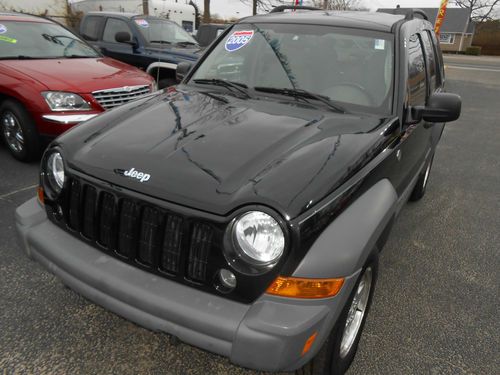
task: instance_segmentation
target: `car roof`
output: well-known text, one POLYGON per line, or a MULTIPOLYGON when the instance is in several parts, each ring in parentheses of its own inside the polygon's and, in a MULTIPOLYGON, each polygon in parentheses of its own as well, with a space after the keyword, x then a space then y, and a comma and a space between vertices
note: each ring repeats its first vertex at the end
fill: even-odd
POLYGON ((322 25, 353 28, 386 32, 391 32, 392 27, 398 22, 404 19, 405 15, 395 15, 384 13, 361 11, 336 11, 314 10, 302 11, 291 12, 279 12, 253 16, 245 18, 239 23, 290 23, 301 24, 322 25))
POLYGON ((113 17, 125 19, 132 19, 136 18, 147 19, 156 19, 173 22, 170 20, 158 17, 146 15, 143 15, 139 13, 116 12, 107 11, 94 11, 86 13, 89 16, 98 16, 113 17))
POLYGON ((28 22, 49 23, 53 23, 51 20, 38 16, 28 14, 11 12, 0 12, 0 21, 7 21, 28 22))

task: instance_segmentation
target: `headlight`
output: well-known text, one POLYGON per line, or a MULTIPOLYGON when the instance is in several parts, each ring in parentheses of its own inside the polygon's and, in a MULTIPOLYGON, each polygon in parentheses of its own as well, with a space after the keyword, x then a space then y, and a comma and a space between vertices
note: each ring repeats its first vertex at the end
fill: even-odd
POLYGON ((45 168, 46 174, 46 179, 48 183, 50 188, 55 194, 59 194, 64 186, 65 176, 64 166, 63 159, 60 153, 56 151, 51 153, 46 160, 46 164, 45 168))
POLYGON ((158 91, 158 85, 156 81, 153 81, 151 84, 151 91, 152 93, 158 91))
POLYGON ((47 92, 42 92, 42 95, 45 99, 47 103, 52 111, 72 111, 89 110, 91 109, 89 105, 82 97, 74 93, 49 91, 47 92))
POLYGON ((271 267, 276 264, 283 254, 285 246, 285 236, 283 230, 278 221, 268 214, 258 211, 250 211, 239 217, 234 223, 232 231, 233 241, 237 254, 250 265, 260 267, 264 266, 271 267))

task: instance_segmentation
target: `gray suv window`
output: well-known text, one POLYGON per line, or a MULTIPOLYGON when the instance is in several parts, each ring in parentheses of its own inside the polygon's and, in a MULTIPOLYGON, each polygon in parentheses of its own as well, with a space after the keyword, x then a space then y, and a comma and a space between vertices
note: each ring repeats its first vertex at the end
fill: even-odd
POLYGON ((103 35, 103 41, 116 43, 115 37, 116 33, 121 32, 127 32, 132 35, 131 31, 128 25, 124 21, 112 18, 109 18, 106 23, 106 24, 103 35))
POLYGON ((422 45, 420 39, 416 33, 409 38, 408 49, 408 72, 409 104, 410 106, 425 105, 427 94, 427 87, 426 78, 425 63, 422 45))
POLYGON ((91 40, 97 40, 99 35, 98 34, 99 31, 100 17, 90 16, 86 18, 85 17, 85 21, 82 27, 81 34, 84 39, 91 40))

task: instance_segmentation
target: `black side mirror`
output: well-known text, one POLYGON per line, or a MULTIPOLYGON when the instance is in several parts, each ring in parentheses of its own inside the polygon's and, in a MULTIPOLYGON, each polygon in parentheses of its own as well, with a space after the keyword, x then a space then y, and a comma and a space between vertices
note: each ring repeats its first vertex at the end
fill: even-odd
POLYGON ((460 117, 461 111, 461 98, 459 95, 450 93, 435 93, 430 96, 427 104, 425 107, 421 106, 413 108, 415 112, 412 117, 415 118, 422 119, 428 122, 438 123, 455 121, 460 117))
POLYGON ((187 62, 182 62, 178 64, 176 70, 176 79, 177 83, 180 83, 185 77, 190 70, 192 66, 192 64, 187 62))
POLYGON ((132 44, 136 44, 131 40, 131 34, 125 31, 120 31, 115 34, 115 40, 120 43, 132 44))

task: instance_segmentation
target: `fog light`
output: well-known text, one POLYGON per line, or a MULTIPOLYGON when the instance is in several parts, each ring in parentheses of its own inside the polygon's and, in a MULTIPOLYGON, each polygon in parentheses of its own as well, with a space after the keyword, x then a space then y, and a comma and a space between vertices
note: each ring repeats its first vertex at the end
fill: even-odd
POLYGON ((218 273, 218 279, 216 283, 216 287, 219 291, 224 293, 228 293, 233 290, 236 286, 237 282, 236 277, 233 272, 230 271, 226 269, 220 269, 218 273))

